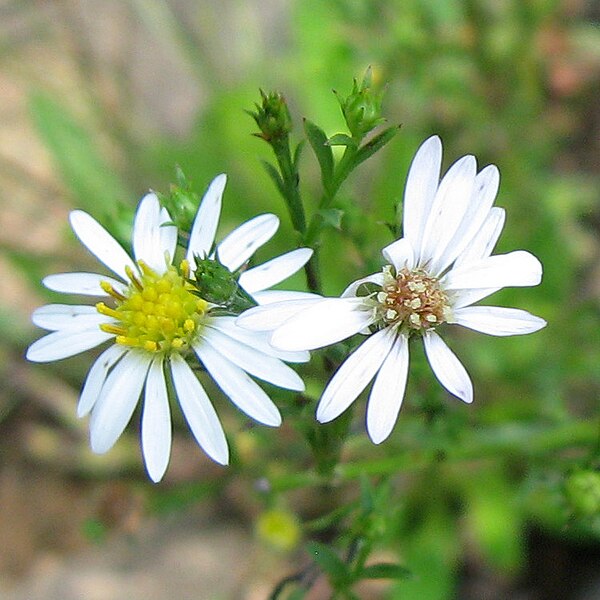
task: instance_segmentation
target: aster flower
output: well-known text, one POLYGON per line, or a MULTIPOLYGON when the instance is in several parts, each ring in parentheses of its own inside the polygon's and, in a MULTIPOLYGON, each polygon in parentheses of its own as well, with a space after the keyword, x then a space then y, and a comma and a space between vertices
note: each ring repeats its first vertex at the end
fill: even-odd
POLYGON ((352 283, 339 298, 299 299, 251 309, 238 318, 239 325, 258 331, 274 330, 270 342, 277 348, 288 350, 309 350, 333 344, 358 333, 369 336, 343 363, 326 387, 317 409, 317 419, 321 422, 331 421, 344 412, 374 378, 367 408, 367 430, 374 443, 380 443, 389 436, 397 419, 405 391, 409 362, 409 339, 418 337, 422 339, 429 364, 442 386, 466 403, 473 401, 472 383, 465 369, 438 333, 438 327, 445 324, 455 324, 496 336, 518 335, 535 332, 546 325, 544 320, 521 309, 472 305, 506 286, 533 286, 541 282, 542 266, 530 252, 518 251, 491 256, 504 224, 505 214, 503 209, 492 206, 499 187, 499 170, 492 164, 477 173, 476 158, 467 155, 453 164, 440 182, 442 151, 441 140, 436 135, 425 141, 416 154, 408 175, 404 200, 403 237, 384 248, 382 254, 387 263, 382 270, 352 283))
MULTIPOLYGON (((214 245, 226 177, 222 174, 214 179, 204 196, 193 225, 184 259, 177 265, 173 263, 177 244, 177 229, 153 192, 141 200, 135 216, 132 237, 133 259, 95 219, 79 209, 70 213, 70 224, 81 242, 114 276, 92 273, 66 273, 47 276, 43 282, 49 289, 63 293, 105 297, 96 306, 52 304, 37 309, 32 316, 34 324, 51 332, 30 345, 26 358, 39 363, 63 359, 110 341, 110 346, 101 353, 89 371, 76 410, 80 417, 90 413, 90 439, 93 452, 104 453, 113 446, 130 420, 143 389, 144 399, 141 420, 141 445, 148 474, 153 481, 159 481, 167 468, 171 445, 171 422, 167 379, 171 380, 178 402, 197 442, 212 459, 221 464, 228 464, 228 446, 218 416, 202 386, 187 360, 196 357, 228 398, 252 419, 273 427, 281 423, 279 410, 251 376, 290 390, 304 390, 303 381, 283 360, 300 363, 309 359, 306 351, 281 352, 269 346, 266 335, 237 328, 234 316, 227 315, 199 295, 193 283, 196 258, 209 256, 214 245)), ((239 284, 257 303, 298 297, 296 292, 274 291, 266 289, 297 271, 310 257, 312 251, 300 248, 241 273, 239 284)), ((262 214, 241 225, 215 247, 219 262, 233 272, 244 265, 256 250, 272 237, 280 224, 275 215, 262 214)))

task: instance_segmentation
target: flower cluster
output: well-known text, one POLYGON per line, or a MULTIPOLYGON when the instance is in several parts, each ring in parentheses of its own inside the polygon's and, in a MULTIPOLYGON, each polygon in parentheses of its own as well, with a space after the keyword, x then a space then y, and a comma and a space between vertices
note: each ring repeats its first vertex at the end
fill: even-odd
POLYGON ((187 247, 178 250, 178 229, 154 192, 143 197, 133 222, 132 257, 90 214, 75 210, 69 218, 78 240, 113 274, 67 273, 47 276, 43 283, 53 291, 103 298, 95 305, 50 304, 33 312, 33 323, 50 332, 29 347, 26 358, 40 362, 59 360, 109 342, 88 373, 77 408, 78 416, 90 415, 91 448, 100 454, 110 449, 126 427, 143 392, 141 444, 148 475, 159 482, 168 466, 171 443, 170 395, 176 397, 196 441, 217 463, 228 463, 228 445, 219 419, 195 371, 203 368, 238 408, 258 422, 275 427, 282 421, 278 408, 252 377, 289 390, 302 391, 305 385, 295 371, 283 362, 307 362, 310 350, 337 343, 358 333, 367 337, 339 367, 324 391, 315 413, 319 422, 328 422, 342 414, 373 380, 367 408, 367 430, 373 442, 380 443, 391 434, 403 400, 409 369, 409 342, 421 338, 431 368, 444 389, 467 403, 473 402, 473 388, 468 373, 438 333, 443 326, 455 324, 496 336, 527 334, 545 327, 545 320, 518 309, 474 304, 506 286, 530 286, 540 283, 543 267, 531 253, 522 251, 491 255, 504 225, 505 210, 493 206, 499 185, 499 172, 493 164, 478 172, 475 158, 468 155, 455 162, 440 181, 442 146, 438 137, 430 137, 417 152, 408 174, 403 209, 403 237, 383 248, 384 267, 350 284, 338 299, 311 294, 269 289, 302 268, 311 257, 312 249, 300 248, 252 268, 243 269, 255 252, 275 234, 280 221, 272 214, 262 214, 241 225, 214 246, 226 176, 215 177, 203 198, 192 225, 187 247))

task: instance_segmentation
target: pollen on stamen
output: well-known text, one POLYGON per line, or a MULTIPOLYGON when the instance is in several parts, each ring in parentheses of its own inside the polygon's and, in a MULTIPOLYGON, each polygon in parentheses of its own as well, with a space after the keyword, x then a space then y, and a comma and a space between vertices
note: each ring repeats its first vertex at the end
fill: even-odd
POLYGON ((122 301, 126 299, 124 295, 118 292, 109 282, 105 281, 101 281, 100 286, 104 292, 110 295, 116 300, 122 301))
POLYGON ((404 268, 395 273, 391 266, 386 266, 383 271, 384 280, 381 291, 375 295, 381 320, 386 325, 397 325, 401 327, 405 327, 411 332, 430 329, 446 321, 450 313, 447 294, 442 290, 437 279, 430 276, 423 270, 411 270, 404 268))
POLYGON ((125 265, 125 271, 128 277, 131 281, 134 286, 140 291, 144 290, 143 289, 143 285, 138 278, 129 265, 125 265))
POLYGON ((191 293, 194 288, 189 282, 189 262, 183 260, 179 269, 169 265, 164 273, 158 273, 142 261, 138 261, 139 275, 129 267, 125 268, 131 283, 123 294, 115 290, 108 282, 104 282, 103 288, 115 301, 115 308, 109 307, 103 302, 97 303, 96 308, 99 313, 115 319, 116 323, 106 323, 101 325, 102 330, 115 335, 115 343, 154 353, 184 352, 191 346, 201 327, 208 307, 208 302, 191 293))

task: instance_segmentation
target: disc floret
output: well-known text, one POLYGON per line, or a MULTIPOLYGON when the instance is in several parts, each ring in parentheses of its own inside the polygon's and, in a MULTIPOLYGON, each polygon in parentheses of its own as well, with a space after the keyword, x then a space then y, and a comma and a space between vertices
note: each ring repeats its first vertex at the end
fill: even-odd
POLYGON ((394 325, 405 328, 409 332, 423 331, 431 329, 447 321, 450 316, 450 308, 447 294, 440 286, 438 279, 431 276, 422 269, 411 270, 403 268, 394 273, 394 268, 388 265, 383 270, 384 281, 381 290, 376 293, 377 311, 385 326, 394 325))
POLYGON ((195 289, 188 281, 190 274, 189 262, 184 260, 178 269, 171 264, 162 275, 156 272, 141 260, 138 261, 139 275, 128 268, 127 274, 131 282, 128 288, 122 293, 118 291, 108 282, 102 282, 102 287, 115 300, 115 307, 111 308, 101 301, 95 306, 99 313, 113 318, 118 322, 100 325, 103 331, 114 334, 116 343, 150 352, 168 354, 187 350, 197 335, 207 310, 208 303, 192 293, 195 289))

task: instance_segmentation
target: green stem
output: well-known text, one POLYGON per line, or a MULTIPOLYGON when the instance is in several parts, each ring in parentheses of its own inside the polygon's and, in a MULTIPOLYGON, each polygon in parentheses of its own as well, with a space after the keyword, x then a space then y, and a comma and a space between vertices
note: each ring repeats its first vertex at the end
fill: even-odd
MULTIPOLYGON (((450 463, 512 455, 522 455, 530 458, 542 456, 548 453, 571 447, 595 443, 597 436, 597 424, 581 421, 542 429, 519 424, 514 424, 475 433, 463 444, 457 444, 446 449, 445 462, 450 463)), ((427 467, 439 454, 439 450, 429 449, 416 456, 413 451, 380 459, 341 464, 336 467, 333 473, 334 483, 340 483, 356 479, 364 475, 388 475, 413 472, 427 467)), ((332 482, 330 477, 314 471, 304 471, 275 478, 270 481, 271 489, 276 492, 307 487, 321 486, 332 482)))
POLYGON ((304 244, 314 250, 313 256, 306 266, 307 279, 310 291, 317 293, 321 293, 321 284, 317 274, 319 273, 319 250, 321 234, 323 230, 324 222, 320 211, 331 206, 332 203, 343 182, 348 176, 352 169, 352 162, 356 149, 348 146, 336 167, 335 172, 330 184, 324 186, 324 190, 319 203, 319 210, 313 214, 307 227, 304 233, 303 240, 304 244))
POLYGON ((272 147, 275 154, 284 184, 285 195, 284 196, 292 222, 295 230, 302 235, 306 232, 306 220, 299 190, 299 175, 293 164, 290 151, 289 143, 289 139, 286 137, 277 142, 272 142, 272 147))
MULTIPOLYGON (((283 182, 283 195, 294 228, 301 236, 305 245, 307 236, 306 217, 299 189, 299 174, 292 160, 289 145, 289 138, 285 137, 278 142, 273 142, 271 145, 277 161, 283 182)), ((321 293, 321 285, 319 273, 319 264, 318 249, 316 245, 308 244, 315 251, 309 262, 304 266, 307 282, 307 286, 310 291, 316 293, 321 293)))

